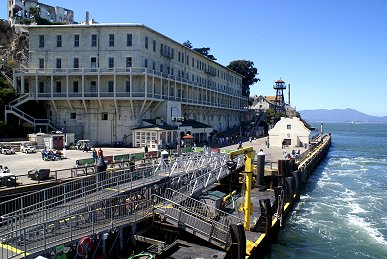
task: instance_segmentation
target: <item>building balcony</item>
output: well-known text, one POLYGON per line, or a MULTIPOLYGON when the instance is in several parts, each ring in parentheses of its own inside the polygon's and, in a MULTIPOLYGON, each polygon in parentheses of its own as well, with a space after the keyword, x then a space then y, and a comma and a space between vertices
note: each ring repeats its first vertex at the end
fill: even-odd
POLYGON ((215 76, 217 75, 216 70, 215 68, 208 68, 208 66, 205 70, 205 74, 206 73, 210 75, 215 76))
MULTIPOLYGON (((130 98, 135 99, 139 99, 143 98, 154 99, 173 100, 191 104, 198 104, 209 105, 202 101, 198 101, 197 98, 188 98, 184 101, 173 91, 188 91, 195 96, 206 94, 208 97, 220 95, 227 99, 233 100, 233 102, 244 102, 246 98, 233 94, 229 90, 219 91, 217 87, 202 84, 151 69, 133 67, 135 68, 77 68, 47 69, 25 68, 15 69, 14 78, 14 84, 16 87, 17 78, 20 78, 22 82, 21 93, 26 93, 24 82, 29 78, 33 80, 29 82, 29 91, 35 98, 42 99, 67 99, 65 98, 74 99, 95 98, 110 99, 108 98, 121 99, 130 98), (148 78, 148 88, 146 92, 144 85, 138 84, 138 80, 131 82, 131 92, 125 90, 125 86, 122 81, 122 76, 127 80, 139 75, 148 78), (160 90, 160 84, 155 87, 149 87, 151 80, 158 80, 159 83, 164 80, 169 82, 169 87, 175 89, 167 95, 160 95, 159 93, 165 90, 160 90), (102 81, 90 89, 90 77, 99 82, 104 76, 108 76, 116 82, 114 88, 107 90, 107 86, 102 81), (74 91, 70 80, 73 76, 78 78, 79 82, 79 87, 77 91, 74 91), (51 77, 48 82, 42 90, 38 85, 38 81, 44 79, 47 83, 47 77, 51 77), (58 91, 55 86, 55 81, 58 81, 58 76, 62 83, 62 88, 58 91)), ((238 109, 237 105, 232 106, 225 106, 238 109)))
POLYGON ((62 101, 69 100, 67 101, 86 100, 103 100, 107 101, 120 100, 144 100, 144 99, 156 101, 164 101, 168 100, 173 101, 178 101, 183 104, 190 105, 207 106, 207 107, 237 110, 239 111, 244 110, 244 106, 240 106, 233 104, 228 104, 228 102, 213 102, 203 99, 193 98, 185 96, 178 96, 156 93, 145 93, 144 91, 130 92, 94 92, 86 91, 82 93, 76 92, 49 92, 30 93, 30 99, 35 100, 49 100, 62 101))
POLYGON ((169 59, 173 59, 173 55, 172 51, 169 50, 171 49, 162 49, 161 53, 160 51, 161 56, 165 57, 169 59))

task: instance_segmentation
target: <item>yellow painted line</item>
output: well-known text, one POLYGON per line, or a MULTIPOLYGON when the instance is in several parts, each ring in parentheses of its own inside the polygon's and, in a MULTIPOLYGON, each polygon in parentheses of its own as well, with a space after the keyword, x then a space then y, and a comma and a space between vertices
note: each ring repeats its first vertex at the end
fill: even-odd
POLYGON ((272 226, 273 228, 278 220, 277 217, 276 216, 272 222, 272 226))
POLYGON ((30 254, 27 252, 25 252, 17 248, 11 246, 7 244, 0 243, 0 248, 5 249, 14 253, 21 255, 29 256, 30 254))
POLYGON ((251 255, 251 251, 260 244, 265 237, 267 235, 264 233, 262 233, 258 239, 254 242, 250 241, 251 240, 246 240, 246 253, 247 255, 251 255))
POLYGON ((291 203, 287 202, 284 207, 284 211, 286 211, 290 205, 290 204, 291 203))
POLYGON ((254 244, 257 246, 261 241, 262 243, 262 241, 266 235, 265 233, 261 234, 260 236, 254 244))
POLYGON ((251 251, 255 248, 255 243, 249 240, 246 240, 246 253, 249 257, 251 255, 251 251))
POLYGON ((70 219, 74 219, 75 217, 76 216, 72 216, 72 217, 64 219, 59 221, 61 223, 63 223, 70 220, 70 219))

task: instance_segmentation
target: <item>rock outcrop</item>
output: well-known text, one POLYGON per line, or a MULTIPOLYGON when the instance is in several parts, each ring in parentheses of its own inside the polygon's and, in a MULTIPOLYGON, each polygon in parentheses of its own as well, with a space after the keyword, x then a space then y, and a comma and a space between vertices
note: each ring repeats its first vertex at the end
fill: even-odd
POLYGON ((2 69, 6 72, 8 76, 12 77, 12 67, 26 66, 28 62, 29 37, 27 33, 15 30, 15 28, 10 26, 6 20, 0 20, 0 62, 3 67, 2 69))

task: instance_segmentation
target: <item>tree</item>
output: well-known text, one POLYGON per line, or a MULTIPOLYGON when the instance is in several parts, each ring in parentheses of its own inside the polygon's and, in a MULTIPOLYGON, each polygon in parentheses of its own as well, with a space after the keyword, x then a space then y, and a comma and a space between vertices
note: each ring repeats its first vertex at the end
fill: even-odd
POLYGON ((192 47, 193 47, 191 42, 188 40, 184 42, 183 45, 188 48, 192 49, 192 47))
POLYGON ((281 118, 282 117, 286 117, 286 113, 276 113, 273 109, 269 109, 265 111, 266 115, 266 120, 267 124, 271 124, 273 125, 277 123, 281 118))
POLYGON ((209 51, 212 50, 208 47, 197 48, 193 48, 193 47, 192 43, 188 40, 183 43, 184 46, 197 52, 202 55, 207 57, 208 58, 212 60, 217 60, 213 55, 209 54, 209 51))
POLYGON ((11 84, 0 76, 0 119, 1 121, 4 117, 4 113, 5 105, 16 98, 12 84, 11 84))
POLYGON ((40 18, 41 13, 41 9, 38 7, 30 7, 29 10, 31 18, 40 18))
POLYGON ((236 60, 236 61, 229 62, 231 63, 226 67, 234 71, 243 76, 242 83, 242 95, 245 96, 249 96, 250 94, 250 86, 259 81, 260 81, 260 79, 255 77, 260 73, 257 72, 257 68, 254 67, 254 63, 252 61, 244 60, 236 60))
POLYGON ((193 50, 207 57, 212 60, 217 60, 213 55, 209 54, 210 48, 208 47, 204 47, 200 48, 193 48, 193 50))

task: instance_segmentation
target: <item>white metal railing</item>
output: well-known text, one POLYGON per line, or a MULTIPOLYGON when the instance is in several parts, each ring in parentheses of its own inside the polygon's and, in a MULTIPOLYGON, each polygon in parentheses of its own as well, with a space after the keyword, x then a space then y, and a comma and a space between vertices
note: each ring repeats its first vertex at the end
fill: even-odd
MULTIPOLYGON (((5 232, 17 229, 22 227, 57 218, 64 215, 71 216, 67 213, 75 213, 86 206, 92 200, 111 197, 123 192, 157 181, 166 176, 170 176, 170 170, 163 159, 156 164, 142 167, 138 167, 136 171, 131 172, 129 167, 117 170, 109 173, 103 172, 76 179, 72 181, 48 188, 7 201, 0 204, 1 221, 0 222, 0 231, 5 232), (71 210, 65 212, 61 207, 65 205, 72 205, 71 210)), ((198 172, 204 169, 194 166, 189 170, 184 170, 187 162, 176 160, 182 164, 180 174, 185 175, 188 180, 193 179, 199 176, 198 172)), ((179 179, 179 173, 174 176, 179 179)), ((216 156, 220 157, 225 154, 219 154, 216 156)), ((190 156, 187 156, 187 160, 191 160, 190 156)), ((194 153, 193 157, 199 156, 194 153)))
POLYGON ((51 127, 53 129, 58 130, 59 128, 54 122, 48 119, 36 119, 26 113, 15 107, 10 105, 6 105, 5 108, 5 112, 7 113, 11 112, 15 115, 24 120, 34 125, 42 125, 51 127))
POLYGON ((167 197, 163 197, 156 195, 152 195, 153 207, 154 213, 157 213, 161 215, 166 219, 180 227, 184 226, 185 231, 189 232, 196 236, 224 249, 230 246, 231 242, 231 237, 229 229, 229 225, 235 222, 236 223, 240 222, 239 219, 225 212, 209 206, 204 203, 183 195, 171 190, 167 197), (177 202, 173 200, 172 199, 178 200, 177 202))
POLYGON ((10 106, 14 106, 16 107, 25 102, 28 101, 29 98, 33 96, 32 95, 31 93, 27 93, 23 95, 14 100, 9 103, 10 106))
POLYGON ((129 172, 128 168, 113 172, 108 175, 104 172, 88 176, 29 194, 14 199, 0 204, 1 214, 0 232, 7 232, 19 229, 27 226, 73 214, 87 206, 91 201, 114 196, 125 190, 134 188, 143 185, 156 178, 151 167, 141 168, 134 172, 129 172), (63 206, 70 206, 70 210, 63 210, 63 206))
MULTIPOLYGON (((85 206, 83 210, 71 215, 70 217, 66 216, 59 218, 16 229, 6 233, 0 232, 0 238, 2 246, 10 246, 14 249, 0 249, 0 258, 11 258, 31 256, 35 253, 49 249, 63 243, 74 242, 87 235, 93 235, 117 227, 127 225, 152 215, 152 202, 148 200, 144 200, 134 201, 127 197, 124 196, 120 197, 98 200, 94 204, 85 206)), ((65 206, 63 210, 70 210, 72 206, 65 206)))
MULTIPOLYGON (((107 229, 111 226, 120 226, 137 220, 138 217, 128 218, 129 213, 133 213, 132 205, 128 205, 128 201, 134 203, 140 201, 126 198, 124 202, 114 203, 110 202, 120 198, 119 194, 156 182, 165 176, 171 176, 169 164, 160 159, 158 164, 142 167, 132 173, 128 167, 108 174, 104 172, 86 177, 19 197, 0 204, 1 219, 0 224, 0 239, 2 243, 17 247, 21 251, 30 253, 35 250, 43 250, 58 242, 67 242, 75 240, 83 235, 107 229), (98 216, 102 213, 105 217, 98 216), (105 203, 101 205, 102 199, 105 203)), ((180 180, 184 176, 191 181, 189 185, 211 175, 218 175, 212 178, 207 184, 226 175, 223 165, 228 155, 215 153, 211 156, 203 156, 208 160, 206 161, 198 154, 187 156, 185 160, 171 161, 174 166, 177 161, 181 163, 179 172, 175 172, 171 178, 180 180), (216 174, 213 170, 219 170, 224 173, 216 174), (202 165, 210 167, 205 169, 202 165)), ((207 236, 215 244, 222 247, 228 245, 228 230, 223 225, 228 227, 228 223, 234 223, 239 220, 217 210, 210 210, 216 214, 201 215, 201 219, 194 224, 195 230, 204 232, 199 237, 207 236), (213 230, 209 233, 204 231, 210 222, 213 230), (210 217, 217 217, 217 222, 214 218, 210 217)), ((171 189, 167 189, 166 196, 176 201, 188 200, 190 194, 178 193, 171 189)), ((134 210, 137 214, 141 212, 142 218, 150 214, 149 205, 134 210)), ((189 200, 184 211, 191 213, 194 201, 189 200)), ((198 184, 195 188, 187 188, 197 192, 202 185, 198 184)), ((7 251, 5 257, 10 257, 7 251)))
MULTIPOLYGON (((178 77, 147 68, 137 67, 130 67, 126 68, 118 67, 113 68, 41 68, 19 68, 14 70, 15 76, 28 75, 46 76, 57 75, 93 75, 100 74, 135 75, 148 75, 155 76, 161 78, 188 85, 197 87, 200 89, 215 90, 215 87, 178 77)), ((234 94, 229 90, 226 89, 220 93, 230 97, 236 97, 245 100, 246 98, 240 94, 238 95, 234 94)), ((211 105, 226 107, 230 104, 225 103, 217 105, 213 104, 211 105)), ((233 108, 240 108, 240 105, 229 105, 233 108)), ((192 104, 198 100, 189 99, 192 104)), ((51 91, 46 93, 51 96, 51 91)), ((238 88, 237 84, 235 87, 238 88)))

